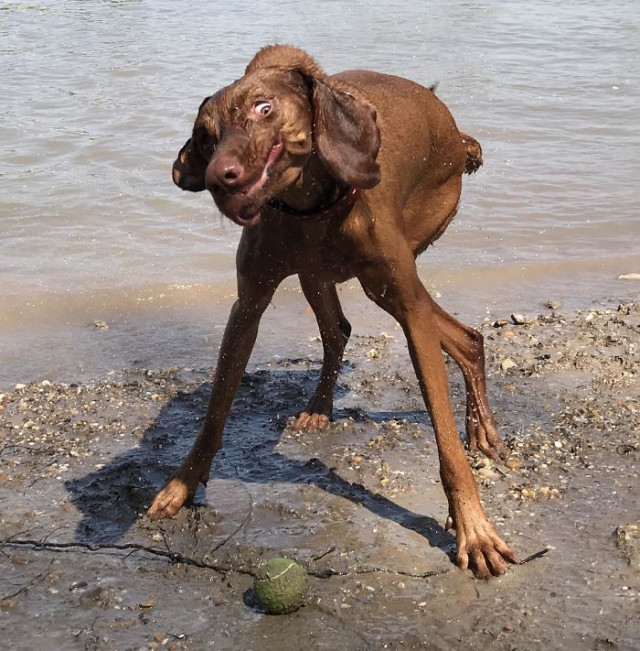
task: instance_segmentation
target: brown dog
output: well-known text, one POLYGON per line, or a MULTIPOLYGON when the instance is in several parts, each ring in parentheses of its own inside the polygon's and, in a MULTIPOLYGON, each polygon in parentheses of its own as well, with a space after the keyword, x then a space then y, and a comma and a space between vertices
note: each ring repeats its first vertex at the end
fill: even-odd
POLYGON ((473 173, 483 162, 478 142, 459 132, 450 113, 431 90, 401 78, 365 71, 353 71, 327 77, 307 54, 289 46, 263 48, 249 64, 243 77, 202 102, 192 133, 173 165, 173 181, 185 191, 209 190, 222 213, 244 228, 237 255, 238 299, 232 309, 221 346, 207 416, 189 454, 151 504, 149 516, 172 517, 194 493, 199 482, 207 483, 213 458, 222 445, 223 428, 255 341, 260 319, 281 280, 297 273, 305 296, 316 314, 325 353, 319 385, 295 426, 300 429, 325 428, 331 417, 335 384, 351 327, 342 312, 335 285, 356 276, 368 297, 394 317, 403 328, 417 377, 434 427, 440 459, 440 474, 449 505, 448 525, 457 529, 457 565, 471 568, 479 578, 503 574, 515 557, 485 516, 454 420, 442 348, 453 357, 463 372, 467 393, 466 433, 471 446, 493 456, 501 441, 487 403, 482 335, 456 321, 433 301, 417 275, 415 258, 443 233, 457 211, 463 172, 473 173))

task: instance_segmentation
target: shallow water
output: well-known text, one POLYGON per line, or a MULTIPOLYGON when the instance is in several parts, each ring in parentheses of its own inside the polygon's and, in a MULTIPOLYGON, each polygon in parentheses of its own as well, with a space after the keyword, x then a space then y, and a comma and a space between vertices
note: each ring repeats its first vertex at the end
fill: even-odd
MULTIPOLYGON (((234 292, 234 252, 240 229, 220 217, 208 196, 183 194, 171 183, 170 170, 174 155, 187 137, 201 97, 237 78, 259 46, 282 41, 307 49, 328 72, 360 66, 405 76, 428 85, 439 80, 438 95, 449 105, 461 129, 477 137, 484 147, 485 168, 466 181, 460 213, 442 240, 420 260, 421 275, 448 308, 475 321, 486 314, 513 310, 538 311, 547 298, 560 299, 566 307, 638 292, 638 281, 616 280, 621 273, 640 272, 640 224, 638 191, 640 12, 635 1, 598 3, 506 2, 413 3, 393 0, 383 10, 368 3, 239 1, 213 10, 197 2, 5 2, 0 9, 0 230, 0 332, 2 336, 0 384, 52 375, 94 374, 135 360, 140 347, 150 364, 193 363, 208 336, 214 349, 219 339, 211 323, 222 324, 234 292), (109 322, 110 330, 98 334, 84 326, 96 320, 109 322)), ((280 329, 292 318, 289 308, 272 317, 280 329)), ((347 288, 344 298, 359 304, 360 294, 347 288)), ((304 312, 304 304, 296 295, 294 311, 304 312)), ((289 304, 290 292, 277 300, 289 304)))

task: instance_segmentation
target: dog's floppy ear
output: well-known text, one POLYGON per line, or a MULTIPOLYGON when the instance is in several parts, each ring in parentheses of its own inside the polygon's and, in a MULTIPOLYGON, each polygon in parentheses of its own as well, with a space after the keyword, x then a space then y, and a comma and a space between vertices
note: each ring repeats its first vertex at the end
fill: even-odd
MULTIPOLYGON (((196 119, 192 136, 187 141, 180 150, 178 155, 173 165, 172 176, 174 183, 184 190, 195 192, 203 191, 205 188, 205 174, 208 161, 202 154, 197 144, 198 131, 198 120, 196 119)), ((198 117, 204 106, 212 98, 207 96, 202 102, 198 111, 198 117)))
POLYGON ((363 188, 373 188, 380 180, 380 171, 376 159, 380 144, 380 137, 374 108, 363 98, 357 96, 349 86, 327 76, 309 55, 294 47, 278 45, 263 48, 248 65, 245 75, 262 68, 276 68, 289 72, 295 72, 301 75, 309 88, 313 114, 313 134, 316 151, 332 176, 343 184, 363 188))
POLYGON ((208 161, 207 162, 193 142, 192 138, 189 139, 181 149, 173 165, 172 176, 174 183, 182 189, 193 192, 203 191, 205 188, 205 173, 208 161))
POLYGON ((347 185, 362 188, 372 188, 380 182, 380 170, 376 159, 380 144, 380 134, 375 120, 376 116, 374 109, 367 103, 356 98, 348 92, 332 85, 330 81, 316 78, 313 82, 312 98, 314 117, 314 136, 317 152, 333 177, 347 185))

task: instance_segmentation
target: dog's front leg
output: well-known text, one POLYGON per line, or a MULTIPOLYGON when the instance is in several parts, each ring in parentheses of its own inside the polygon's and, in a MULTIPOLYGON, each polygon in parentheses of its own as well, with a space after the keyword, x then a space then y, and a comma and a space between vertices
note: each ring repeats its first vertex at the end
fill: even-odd
POLYGON ((148 511, 148 515, 154 518, 173 517, 194 494, 200 482, 207 484, 213 457, 222 447, 223 429, 255 342, 261 317, 269 303, 280 279, 248 276, 239 278, 238 299, 232 308, 221 345, 210 398, 204 422, 189 453, 161 491, 155 497, 148 511))
POLYGON ((411 250, 395 234, 385 239, 385 245, 377 249, 385 253, 358 276, 368 296, 398 320, 406 336, 412 361, 424 399, 433 423, 440 461, 440 474, 449 505, 450 518, 457 534, 457 564, 462 569, 471 568, 479 578, 487 579, 492 575, 501 575, 507 570, 507 563, 516 562, 513 553, 497 533, 485 514, 480 502, 475 481, 468 465, 462 444, 459 438, 451 403, 437 317, 432 300, 419 278, 411 250))

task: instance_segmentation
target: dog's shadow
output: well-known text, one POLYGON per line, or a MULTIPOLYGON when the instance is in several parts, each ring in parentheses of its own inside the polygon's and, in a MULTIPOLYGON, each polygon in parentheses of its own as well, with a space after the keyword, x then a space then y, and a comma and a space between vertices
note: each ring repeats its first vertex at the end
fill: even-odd
MULTIPOLYGON (((431 546, 442 548, 449 556, 456 540, 433 518, 410 511, 360 484, 348 482, 317 458, 304 461, 287 457, 275 449, 287 419, 295 414, 294 406, 304 405, 317 381, 318 371, 271 369, 245 374, 225 429, 225 444, 214 460, 211 477, 265 484, 280 482, 314 485, 330 493, 360 504, 379 517, 388 519, 423 536, 431 546)), ((93 544, 114 543, 122 539, 136 521, 143 516, 152 498, 187 453, 203 418, 212 386, 207 383, 189 393, 180 393, 166 404, 137 447, 117 456, 95 471, 64 483, 72 502, 82 514, 75 533, 75 541, 93 544)), ((426 418, 423 412, 367 413, 366 419, 380 422, 399 417, 422 421, 426 418)), ((337 411, 334 415, 337 420, 350 416, 357 421, 359 412, 337 411)), ((201 503, 205 500, 202 489, 196 494, 195 503, 201 503)), ((336 398, 345 391, 338 387, 336 398)))

